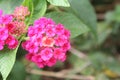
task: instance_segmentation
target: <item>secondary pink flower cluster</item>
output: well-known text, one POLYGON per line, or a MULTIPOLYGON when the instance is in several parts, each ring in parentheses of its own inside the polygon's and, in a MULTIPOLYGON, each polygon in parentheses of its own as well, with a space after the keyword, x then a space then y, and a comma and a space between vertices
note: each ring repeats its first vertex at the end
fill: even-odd
POLYGON ((25 17, 29 15, 30 13, 27 7, 23 6, 18 6, 20 7, 16 7, 13 14, 14 19, 15 19, 13 23, 16 27, 15 26, 12 30, 12 33, 18 35, 16 36, 20 36, 26 32, 25 27, 26 27, 25 22, 25 17))
POLYGON ((13 49, 17 47, 18 43, 18 40, 14 37, 15 36, 11 34, 11 28, 9 28, 10 26, 8 25, 12 22, 13 18, 11 15, 2 15, 2 11, 0 9, 0 50, 3 50, 4 49, 4 45, 7 45, 9 49, 13 49))
POLYGON ((37 67, 43 68, 45 66, 49 66, 49 67, 53 66, 56 62, 57 60, 64 61, 65 61, 66 57, 66 53, 70 48, 70 43, 69 39, 70 37, 70 33, 67 29, 66 30, 62 24, 56 24, 52 19, 43 17, 39 19, 34 22, 34 25, 29 27, 28 31, 28 35, 29 39, 22 43, 22 47, 29 52, 28 53, 26 56, 27 59, 37 64, 39 66, 37 67))
POLYGON ((0 9, 0 50, 3 50, 5 45, 7 45, 9 49, 15 49, 16 48, 18 44, 18 40, 21 35, 26 32, 25 28, 26 26, 24 22, 25 22, 23 18, 24 18, 28 15, 29 15, 30 12, 28 11, 27 7, 21 6, 19 7, 17 7, 14 12, 13 14, 9 15, 3 15, 2 9, 1 11, 0 9), (20 19, 21 18, 23 19, 20 19))

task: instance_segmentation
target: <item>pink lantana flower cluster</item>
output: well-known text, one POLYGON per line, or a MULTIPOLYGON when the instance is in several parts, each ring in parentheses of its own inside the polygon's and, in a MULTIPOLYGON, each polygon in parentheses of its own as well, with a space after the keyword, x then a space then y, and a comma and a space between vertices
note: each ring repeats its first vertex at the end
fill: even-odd
POLYGON ((13 14, 16 19, 21 20, 25 20, 25 17, 29 15, 30 13, 27 7, 21 6, 20 7, 16 7, 13 14))
POLYGON ((17 46, 19 42, 18 40, 21 35, 26 32, 25 28, 26 26, 24 22, 26 22, 22 19, 19 19, 20 16, 21 17, 24 18, 29 15, 30 12, 28 11, 27 7, 19 6, 21 7, 17 7, 14 12, 13 14, 7 15, 3 15, 3 11, 1 9, 0 12, 0 50, 3 50, 4 48, 4 46, 8 46, 9 49, 15 49, 17 46), (20 12, 21 10, 21 13, 17 13, 18 10, 20 12), (19 15, 19 17, 18 16, 16 15, 19 15))
POLYGON ((41 68, 45 67, 43 66, 48 66, 50 67, 54 65, 55 65, 55 64, 58 60, 63 62, 64 60, 65 62, 66 57, 66 53, 70 48, 70 43, 69 39, 70 37, 70 33, 67 29, 66 30, 62 24, 56 24, 52 19, 43 17, 39 19, 34 22, 33 26, 30 26, 28 30, 28 34, 27 35, 29 39, 22 43, 22 47, 29 52, 28 53, 26 56, 27 59, 33 62, 39 66, 41 68))
POLYGON ((16 48, 18 44, 18 40, 14 37, 15 36, 11 34, 11 28, 8 28, 11 26, 9 24, 11 23, 13 19, 12 15, 2 15, 2 11, 0 9, 0 50, 3 50, 5 45, 7 45, 9 49, 15 49, 16 48))

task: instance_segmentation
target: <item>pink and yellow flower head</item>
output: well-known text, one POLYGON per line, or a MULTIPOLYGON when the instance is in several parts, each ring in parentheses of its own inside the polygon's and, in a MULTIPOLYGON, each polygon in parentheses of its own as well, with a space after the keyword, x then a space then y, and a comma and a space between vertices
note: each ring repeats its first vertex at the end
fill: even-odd
POLYGON ((30 26, 28 30, 28 34, 29 40, 26 40, 26 41, 22 43, 23 48, 28 51, 28 54, 26 56, 27 59, 34 62, 35 63, 41 68, 43 68, 45 66, 53 66, 56 62, 57 60, 64 61, 65 61, 66 57, 66 53, 70 48, 70 40, 69 42, 70 37, 70 33, 67 29, 66 30, 62 24, 56 24, 52 19, 43 17, 35 21, 33 26, 30 26))

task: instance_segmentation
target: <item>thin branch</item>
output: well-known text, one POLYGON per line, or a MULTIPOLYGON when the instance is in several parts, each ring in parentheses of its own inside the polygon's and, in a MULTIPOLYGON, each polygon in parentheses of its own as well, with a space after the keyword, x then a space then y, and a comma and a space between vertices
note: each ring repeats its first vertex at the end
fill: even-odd
POLYGON ((27 72, 33 74, 37 75, 41 75, 50 77, 63 78, 71 79, 82 80, 94 80, 94 77, 90 76, 86 76, 76 75, 67 75, 61 72, 56 72, 42 71, 34 69, 31 70, 27 70, 27 72))
POLYGON ((66 74, 73 74, 81 72, 83 70, 91 65, 91 62, 89 61, 87 62, 81 67, 74 69, 63 70, 59 72, 66 74))

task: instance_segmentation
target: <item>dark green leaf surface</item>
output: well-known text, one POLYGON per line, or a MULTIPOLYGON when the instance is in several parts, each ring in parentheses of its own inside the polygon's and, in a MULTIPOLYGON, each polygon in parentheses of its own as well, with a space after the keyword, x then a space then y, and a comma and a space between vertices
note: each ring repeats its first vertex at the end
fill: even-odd
POLYGON ((47 5, 46 0, 35 0, 33 1, 34 7, 33 16, 32 17, 30 23, 31 21, 31 25, 34 21, 35 20, 41 17, 45 14, 47 7, 47 5))
POLYGON ((2 51, 0 51, 0 71, 2 75, 3 79, 3 80, 7 80, 6 79, 10 72, 15 62, 16 55, 17 51, 18 48, 14 49, 16 50, 11 50, 5 49, 2 51))
POLYGON ((26 72, 24 64, 23 65, 22 61, 16 61, 14 66, 10 74, 11 75, 9 75, 7 80, 25 80, 26 76, 27 76, 27 72, 26 72))
POLYGON ((92 33, 96 36, 97 35, 96 28, 97 26, 96 15, 92 6, 89 1, 90 0, 68 0, 73 11, 80 20, 89 27, 92 33))

